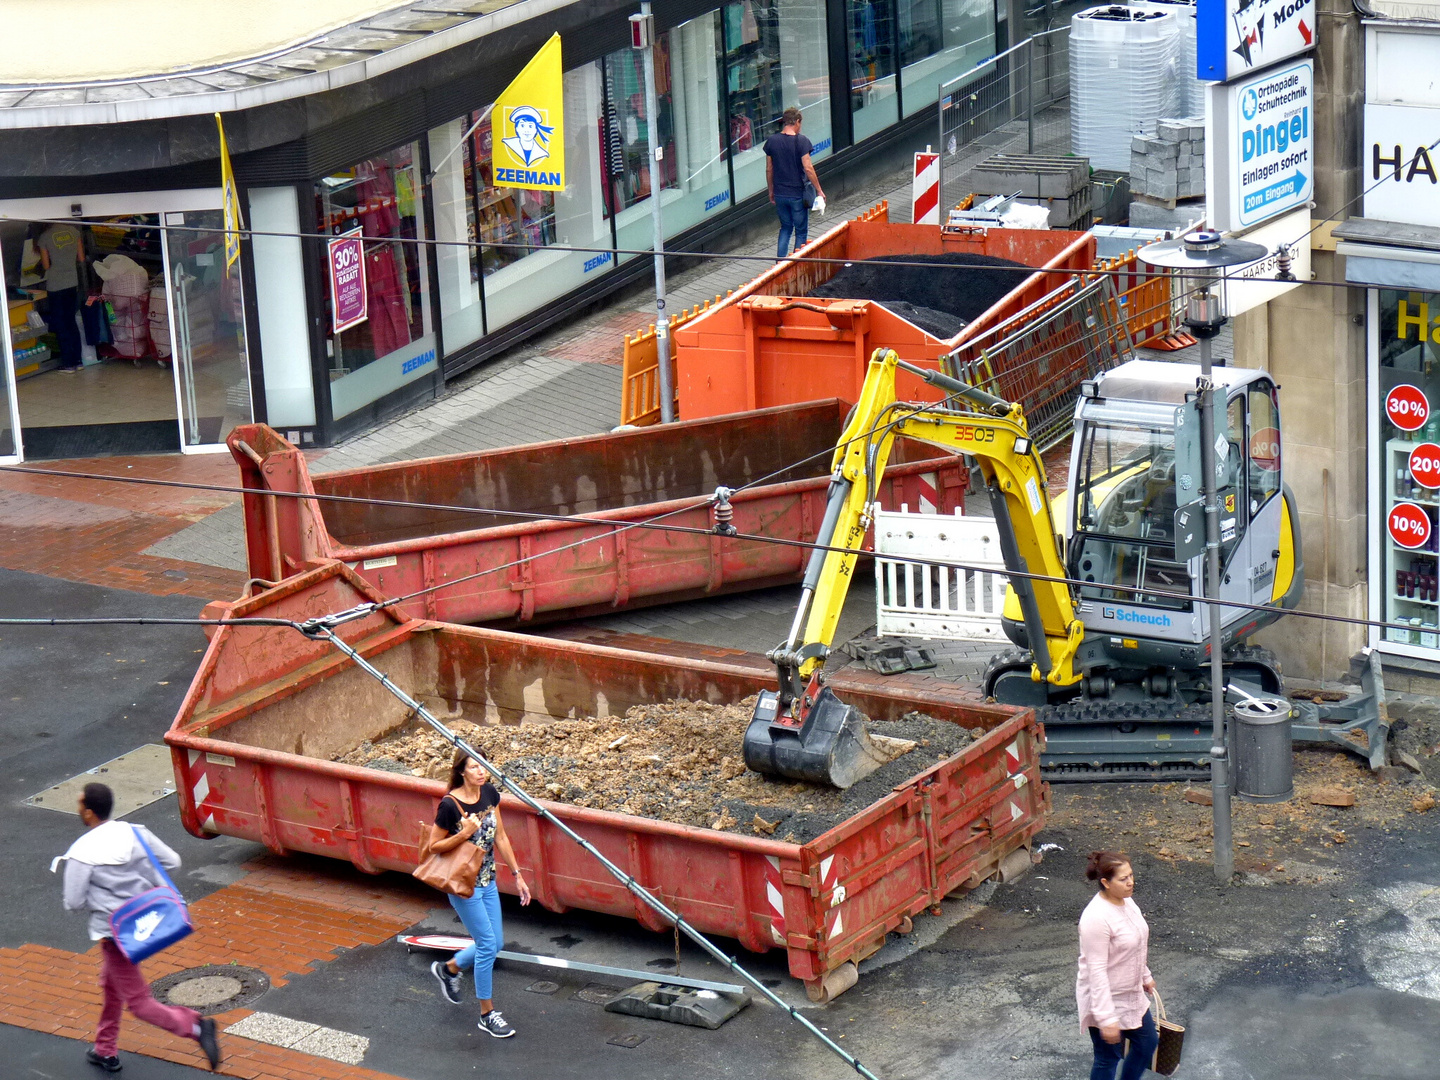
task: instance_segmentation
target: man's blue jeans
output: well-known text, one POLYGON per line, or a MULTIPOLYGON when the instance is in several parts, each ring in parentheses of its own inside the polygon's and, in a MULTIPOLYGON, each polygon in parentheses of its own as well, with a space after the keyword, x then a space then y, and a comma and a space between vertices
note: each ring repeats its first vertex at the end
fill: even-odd
POLYGON ((776 196, 774 201, 780 224, 777 248, 777 258, 784 258, 788 255, 792 231, 794 238, 794 246, 797 250, 808 241, 808 209, 801 198, 776 196))
POLYGON ((1088 1028, 1095 1052, 1090 1080, 1115 1080, 1117 1066, 1121 1063, 1123 1054, 1124 1066, 1120 1073, 1120 1080, 1140 1080, 1149 1067, 1159 1040, 1158 1031, 1151 1013, 1148 1009, 1137 1029, 1122 1030, 1121 1041, 1113 1044, 1105 1042, 1098 1028, 1088 1028), (1129 1053, 1123 1053, 1127 1040, 1129 1044, 1129 1053))

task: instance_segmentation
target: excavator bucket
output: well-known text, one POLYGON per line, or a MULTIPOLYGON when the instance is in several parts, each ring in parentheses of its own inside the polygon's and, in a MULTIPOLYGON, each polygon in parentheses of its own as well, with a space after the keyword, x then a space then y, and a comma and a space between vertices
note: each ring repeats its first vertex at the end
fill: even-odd
POLYGON ((842 703, 828 687, 821 689, 802 722, 781 714, 777 694, 768 690, 761 693, 744 738, 744 757, 747 767, 758 772, 845 789, 917 745, 913 741, 870 735, 866 729, 864 716, 852 706, 842 703))

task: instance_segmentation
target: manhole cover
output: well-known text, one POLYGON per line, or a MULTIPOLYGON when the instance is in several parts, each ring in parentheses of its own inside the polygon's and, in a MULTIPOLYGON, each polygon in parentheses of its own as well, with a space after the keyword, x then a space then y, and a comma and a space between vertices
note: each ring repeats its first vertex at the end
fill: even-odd
POLYGON ((559 984, 555 982, 546 980, 539 980, 525 987, 526 991, 539 994, 548 995, 556 993, 560 988, 559 984))
POLYGON ((184 981, 170 988, 166 996, 169 1003, 197 1009, 209 1007, 226 1002, 243 992, 244 987, 242 981, 229 976, 203 976, 184 981))
POLYGON ((619 988, 598 983, 590 983, 575 993, 573 997, 593 1004, 604 1005, 613 999, 620 992, 619 988))
POLYGON ((210 965, 177 972, 157 980, 152 985, 152 992, 160 1002, 192 1008, 204 1015, 211 1015, 246 1005, 258 998, 270 988, 269 978, 262 971, 237 965, 210 965))

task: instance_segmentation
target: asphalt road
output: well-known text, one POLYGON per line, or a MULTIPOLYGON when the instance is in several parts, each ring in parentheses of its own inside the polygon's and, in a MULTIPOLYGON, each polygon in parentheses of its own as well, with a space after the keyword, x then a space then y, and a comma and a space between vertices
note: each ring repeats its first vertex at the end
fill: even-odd
MULTIPOLYGON (((1206 866, 1136 857, 1137 898, 1152 926, 1151 961, 1173 1015, 1189 1026, 1183 1075, 1195 1078, 1414 1078, 1435 1076, 1440 1044, 1440 846, 1427 818, 1415 818, 1391 834, 1369 833, 1336 853, 1337 884, 1218 887, 1206 866)), ((943 921, 917 918, 916 935, 870 961, 858 987, 811 1015, 886 1080, 912 1078, 1058 1080, 1087 1074, 1090 1054, 1074 1013, 1075 919, 1091 893, 1080 875, 1084 853, 1109 841, 1098 825, 1042 834, 1041 840, 1059 845, 1030 876, 995 890, 984 905, 955 905, 943 921)), ((417 1080, 457 1076, 822 1078, 852 1075, 777 1009, 758 1003, 715 1033, 609 1014, 577 994, 591 981, 504 964, 497 970, 496 997, 521 1034, 499 1043, 475 1033, 473 1003, 450 1007, 438 997, 424 957, 389 942, 350 951, 258 999, 250 1007, 370 1037, 366 1066, 417 1080), (561 983, 552 994, 526 990, 541 979, 561 983), (634 1048, 608 1041, 626 1034, 645 1036, 634 1048)), ((5 700, 0 735, 0 947, 32 942, 78 951, 88 947, 81 918, 62 913, 48 860, 66 848, 79 828, 73 816, 22 805, 31 794, 163 735, 196 665, 204 641, 198 628, 0 628, 0 682, 5 700)), ((674 941, 618 919, 522 909, 505 899, 507 946, 657 972, 671 971, 674 941)), ((199 600, 151 598, 0 570, 0 615, 193 615, 199 600)), ((172 795, 133 815, 175 845, 186 862, 178 883, 195 897, 235 880, 256 846, 222 838, 205 843, 182 833, 172 795)), ((0 1025, 6 1076, 84 1077, 80 1043, 0 1025)), ((797 1003, 804 1000, 777 957, 744 956, 743 961, 797 1003)), ((197 1070, 129 1055, 125 1077, 171 1079, 197 1070)), ((722 975, 687 944, 680 958, 684 974, 722 975)), ((1144 789, 1115 785, 1103 793, 1113 807, 1144 799, 1144 789)), ((422 928, 455 929, 449 909, 437 906, 422 928)), ((1075 788, 1056 788, 1057 805, 1079 794, 1075 788)))

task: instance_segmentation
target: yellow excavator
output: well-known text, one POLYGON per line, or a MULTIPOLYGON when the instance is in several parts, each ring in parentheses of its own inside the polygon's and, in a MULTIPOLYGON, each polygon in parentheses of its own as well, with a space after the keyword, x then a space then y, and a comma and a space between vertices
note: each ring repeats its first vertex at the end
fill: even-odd
MULTIPOLYGON (((983 476, 1009 581, 1003 626, 1017 650, 995 656, 984 676, 984 694, 1002 703, 1035 707, 1048 732, 1044 765, 1051 779, 1181 779, 1206 773, 1211 752, 1209 643, 1202 584, 1203 542, 1198 450, 1185 425, 1198 423, 1195 401, 1197 366, 1134 359, 1086 381, 1076 408, 1066 520, 1059 520, 1021 407, 937 372, 904 362, 892 350, 877 350, 835 453, 827 506, 788 638, 767 655, 777 666, 779 691, 762 693, 744 739, 745 762, 752 770, 846 788, 894 755, 885 744, 868 736, 862 716, 825 686, 824 667, 894 439, 909 438, 967 454, 983 476), (940 404, 896 401, 895 375, 902 368, 947 393, 940 404)), ((1297 508, 1282 480, 1278 388, 1264 371, 1215 368, 1217 445, 1223 576, 1220 598, 1253 606, 1222 608, 1226 688, 1241 696, 1277 697, 1283 690, 1278 660, 1246 639, 1299 603, 1304 578, 1297 508)), ((1369 699, 1319 714, 1314 706, 1291 720, 1295 735, 1356 749, 1355 727, 1366 731, 1371 765, 1383 764, 1385 731, 1376 717, 1375 687, 1369 699)))

